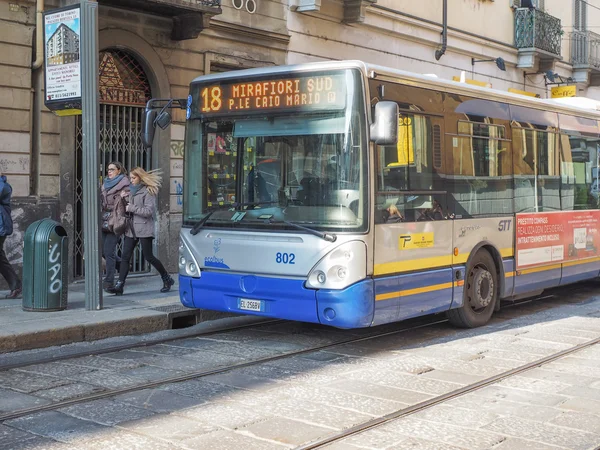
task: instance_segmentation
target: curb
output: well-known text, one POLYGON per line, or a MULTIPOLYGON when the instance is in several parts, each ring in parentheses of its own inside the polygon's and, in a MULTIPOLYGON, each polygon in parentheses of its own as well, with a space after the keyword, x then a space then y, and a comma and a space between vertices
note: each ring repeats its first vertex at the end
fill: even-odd
POLYGON ((132 312, 130 317, 120 319, 95 321, 45 329, 26 331, 9 335, 0 336, 0 353, 18 352, 18 351, 38 349, 81 342, 87 342, 122 336, 133 336, 187 327, 210 321, 238 316, 234 314, 181 307, 185 309, 174 309, 163 312, 149 309, 143 309, 132 312))

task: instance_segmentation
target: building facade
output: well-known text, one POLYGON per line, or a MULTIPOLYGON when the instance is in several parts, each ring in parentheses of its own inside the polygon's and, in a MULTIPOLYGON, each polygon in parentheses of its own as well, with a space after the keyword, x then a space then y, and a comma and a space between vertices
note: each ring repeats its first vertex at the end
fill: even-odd
MULTIPOLYGON (((182 201, 184 111, 174 111, 174 123, 169 129, 158 132, 151 150, 140 145, 141 119, 145 103, 150 98, 186 98, 190 81, 201 74, 245 68, 332 59, 357 59, 414 72, 490 86, 496 89, 521 91, 547 98, 552 87, 575 84, 578 95, 600 99, 600 36, 593 31, 600 23, 600 0, 429 0, 425 2, 394 0, 99 0, 99 73, 101 178, 109 161, 119 160, 129 167, 161 168, 164 181, 158 203, 157 253, 173 272, 176 268, 182 201)), ((36 37, 37 9, 47 11, 79 2, 75 0, 0 0, 0 171, 7 175, 14 189, 13 215, 16 230, 6 244, 7 255, 18 266, 22 265, 23 237, 28 224, 42 217, 51 217, 63 223, 69 233, 71 279, 83 277, 83 217, 80 116, 58 117, 44 107, 44 72, 36 37)), ((67 58, 80 43, 64 28, 45 51, 55 58, 67 58)), ((147 270, 139 258, 133 263, 136 271, 147 270)))
POLYGON ((62 23, 47 41, 46 48, 46 57, 48 65, 55 65, 66 64, 80 60, 79 59, 79 36, 74 31, 62 23))

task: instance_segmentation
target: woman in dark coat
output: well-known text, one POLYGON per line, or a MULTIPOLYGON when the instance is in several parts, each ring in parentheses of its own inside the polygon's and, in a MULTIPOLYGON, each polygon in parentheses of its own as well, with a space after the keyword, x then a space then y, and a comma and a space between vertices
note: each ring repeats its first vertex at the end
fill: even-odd
POLYGON ((142 250, 143 256, 161 275, 163 282, 162 292, 168 292, 174 284, 174 280, 168 273, 159 259, 153 255, 152 242, 154 238, 156 203, 156 196, 161 185, 161 176, 155 172, 146 172, 143 168, 138 167, 130 171, 130 193, 126 211, 131 214, 131 227, 126 229, 119 275, 119 279, 113 288, 107 291, 121 296, 129 269, 129 261, 139 240, 142 250))
POLYGON ((13 223, 11 215, 11 205, 12 187, 7 181, 6 176, 0 174, 0 272, 8 284, 11 292, 5 297, 8 299, 15 299, 20 297, 22 292, 22 285, 21 280, 11 265, 6 255, 4 248, 4 244, 7 237, 13 233, 13 223))
POLYGON ((107 170, 107 176, 104 181, 101 190, 102 214, 102 231, 103 253, 106 262, 106 266, 104 282, 104 289, 108 291, 114 286, 114 282, 116 266, 116 259, 115 252, 120 236, 116 234, 109 224, 110 216, 113 212, 119 196, 124 198, 129 195, 129 180, 124 166, 119 162, 109 162, 107 170))

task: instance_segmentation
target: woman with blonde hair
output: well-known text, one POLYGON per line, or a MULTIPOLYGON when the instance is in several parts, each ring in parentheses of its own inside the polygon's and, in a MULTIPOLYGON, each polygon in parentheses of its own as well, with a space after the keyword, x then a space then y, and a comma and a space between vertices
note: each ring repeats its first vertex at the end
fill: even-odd
POLYGON ((156 197, 162 182, 159 171, 146 171, 139 167, 130 170, 130 193, 126 209, 131 216, 131 225, 125 233, 119 276, 119 280, 109 292, 118 295, 123 293, 125 281, 129 271, 130 260, 136 245, 140 242, 144 258, 159 272, 164 282, 160 292, 168 292, 174 284, 174 280, 167 272, 160 260, 153 255, 152 242, 154 238, 156 202, 156 197))

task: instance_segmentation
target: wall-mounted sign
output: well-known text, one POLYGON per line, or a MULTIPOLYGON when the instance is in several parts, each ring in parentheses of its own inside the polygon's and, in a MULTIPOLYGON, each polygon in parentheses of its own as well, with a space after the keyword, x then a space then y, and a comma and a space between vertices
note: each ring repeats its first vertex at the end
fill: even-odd
POLYGON ((81 114, 81 78, 80 55, 80 5, 44 12, 45 75, 45 106, 59 116, 81 114))
POLYGON ((557 86, 551 88, 551 98, 556 98, 575 97, 577 93, 577 86, 573 85, 569 86, 557 86))

